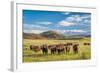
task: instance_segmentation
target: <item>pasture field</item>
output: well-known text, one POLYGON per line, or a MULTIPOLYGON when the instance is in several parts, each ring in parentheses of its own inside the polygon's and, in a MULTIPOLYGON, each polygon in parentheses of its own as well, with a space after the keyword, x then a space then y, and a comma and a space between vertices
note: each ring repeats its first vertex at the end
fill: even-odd
POLYGON ((84 43, 90 43, 91 42, 90 38, 84 38, 84 39, 70 40, 37 40, 27 39, 23 39, 23 61, 24 63, 29 62, 37 62, 52 61, 63 61, 66 60, 64 61, 71 60, 85 60, 83 59, 87 60, 85 59, 91 59, 91 45, 84 45, 84 43), (50 51, 49 49, 48 55, 43 55, 42 52, 43 51, 35 52, 31 50, 30 50, 29 46, 32 45, 40 46, 41 45, 45 44, 49 45, 58 44, 63 43, 61 44, 70 43, 68 42, 74 43, 78 43, 79 45, 79 52, 77 54, 73 54, 73 52, 72 48, 71 48, 69 53, 67 55, 66 53, 58 55, 59 54, 54 54, 53 56, 50 52, 50 51))

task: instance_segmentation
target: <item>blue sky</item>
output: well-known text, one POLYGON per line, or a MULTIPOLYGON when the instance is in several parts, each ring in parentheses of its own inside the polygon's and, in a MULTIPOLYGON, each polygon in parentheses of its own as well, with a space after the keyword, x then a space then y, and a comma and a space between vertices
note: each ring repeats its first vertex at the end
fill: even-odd
POLYGON ((30 10, 23 10, 23 22, 24 32, 29 33, 34 33, 38 34, 46 31, 50 31, 51 30, 56 31, 63 34, 68 35, 66 34, 70 35, 68 34, 73 35, 78 35, 82 34, 89 35, 91 34, 91 13, 86 13, 80 12, 82 13, 78 12, 66 12, 50 11, 46 11, 30 10))

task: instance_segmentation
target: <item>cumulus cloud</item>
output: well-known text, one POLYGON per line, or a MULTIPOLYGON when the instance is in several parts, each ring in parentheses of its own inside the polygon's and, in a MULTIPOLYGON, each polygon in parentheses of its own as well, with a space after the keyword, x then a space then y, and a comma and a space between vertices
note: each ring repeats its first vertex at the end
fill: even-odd
POLYGON ((36 24, 41 24, 48 25, 52 24, 52 22, 46 21, 42 21, 40 22, 36 22, 36 24))
POLYGON ((76 32, 80 33, 84 32, 82 33, 87 32, 83 30, 79 30, 75 29, 76 30, 68 30, 67 32, 71 31, 69 32, 76 32))
POLYGON ((68 26, 79 25, 86 24, 84 25, 89 24, 90 24, 91 20, 90 21, 91 15, 72 15, 68 17, 67 17, 63 20, 58 23, 59 25, 64 26, 68 26))
POLYGON ((71 29, 73 30, 54 30, 56 31, 63 34, 70 33, 87 33, 87 31, 83 30, 75 29, 71 29))
POLYGON ((48 30, 50 28, 43 26, 31 24, 24 24, 24 32, 27 33, 33 33, 38 34, 48 30))
POLYGON ((44 32, 46 30, 24 30, 25 33, 33 33, 38 34, 44 32))
POLYGON ((85 19, 91 18, 91 15, 85 15, 80 18, 85 19))
POLYGON ((42 30, 47 29, 49 28, 47 27, 38 25, 28 24, 24 24, 24 29, 32 30, 33 29, 44 29, 42 30))
POLYGON ((78 22, 82 21, 82 19, 80 15, 73 15, 71 16, 67 18, 66 17, 66 21, 74 22, 78 22))
POLYGON ((69 26, 76 25, 74 23, 66 21, 67 20, 62 20, 64 21, 59 22, 59 25, 64 26, 69 26))
POLYGON ((65 12, 62 14, 67 15, 71 14, 69 13, 71 12, 65 12))
POLYGON ((89 23, 91 21, 87 20, 84 20, 85 23, 89 23))
POLYGON ((90 21, 91 15, 71 15, 71 16, 66 18, 65 20, 67 21, 74 22, 84 22, 84 20, 86 20, 90 21))

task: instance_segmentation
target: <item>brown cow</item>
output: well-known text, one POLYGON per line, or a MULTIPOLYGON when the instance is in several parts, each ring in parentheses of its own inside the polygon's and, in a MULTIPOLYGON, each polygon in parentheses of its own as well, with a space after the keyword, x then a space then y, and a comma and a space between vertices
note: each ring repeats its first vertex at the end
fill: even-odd
POLYGON ((40 51, 40 49, 41 51, 40 46, 38 46, 30 45, 30 50, 32 50, 36 52, 40 51))
POLYGON ((67 43, 67 46, 72 46, 74 44, 72 43, 67 43))
POLYGON ((43 54, 48 54, 48 49, 47 45, 38 46, 30 45, 30 50, 32 50, 36 52, 40 51, 41 49, 43 54))
POLYGON ((74 44, 72 43, 66 43, 65 45, 64 43, 65 49, 66 54, 70 52, 71 46, 74 44))
POLYGON ((48 48, 50 49, 51 53, 52 54, 56 54, 56 52, 57 50, 55 45, 49 45, 48 48))
POLYGON ((65 49, 67 55, 70 51, 70 46, 66 46, 65 49))
POLYGON ((64 53, 65 52, 65 48, 63 44, 58 44, 57 46, 56 44, 56 49, 58 54, 64 53))
POLYGON ((60 54, 64 52, 64 48, 63 44, 59 44, 55 45, 49 45, 48 47, 50 50, 52 55, 53 54, 60 54))

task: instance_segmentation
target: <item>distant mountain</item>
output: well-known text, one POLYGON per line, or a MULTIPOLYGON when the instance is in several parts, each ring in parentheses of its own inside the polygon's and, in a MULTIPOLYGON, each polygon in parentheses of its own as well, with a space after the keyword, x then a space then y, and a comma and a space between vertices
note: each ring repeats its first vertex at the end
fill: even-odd
POLYGON ((59 33, 55 31, 47 31, 39 34, 31 33, 23 33, 23 38, 28 39, 81 39, 87 37, 91 37, 91 35, 66 35, 59 33))
POLYGON ((70 35, 66 37, 73 38, 80 38, 91 37, 91 35, 70 35))
POLYGON ((65 39, 70 40, 74 40, 86 38, 90 38, 92 36, 90 35, 69 35, 65 37, 67 38, 65 39))
POLYGON ((45 39, 47 38, 40 36, 42 35, 31 33, 23 33, 23 38, 28 39, 45 39))
POLYGON ((91 35, 83 35, 86 37, 91 37, 91 35))
POLYGON ((63 35, 55 31, 47 31, 40 34, 40 35, 49 39, 65 39, 66 36, 63 35))

